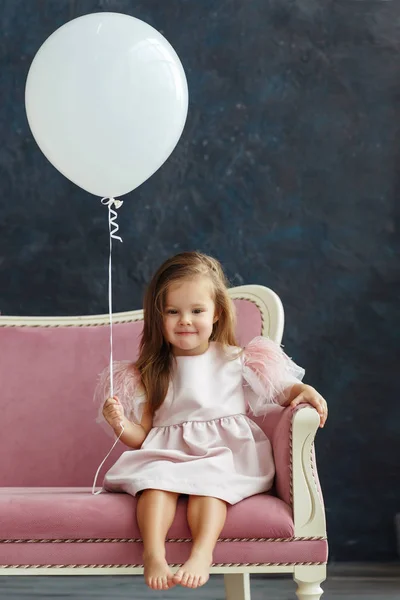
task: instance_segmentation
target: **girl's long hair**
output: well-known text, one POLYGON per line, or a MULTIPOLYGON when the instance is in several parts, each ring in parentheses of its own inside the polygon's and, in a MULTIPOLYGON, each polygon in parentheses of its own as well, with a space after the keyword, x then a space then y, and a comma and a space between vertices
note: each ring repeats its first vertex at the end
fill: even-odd
POLYGON ((164 262, 155 274, 147 289, 144 300, 144 325, 140 345, 139 357, 135 365, 140 373, 152 414, 162 405, 167 393, 174 360, 170 345, 164 338, 163 317, 168 289, 173 284, 185 279, 189 279, 200 276, 208 277, 212 284, 216 314, 219 319, 214 323, 210 340, 226 345, 237 346, 235 335, 235 313, 232 301, 228 294, 226 277, 220 264, 217 260, 201 253, 195 252, 185 252, 177 255, 164 262))

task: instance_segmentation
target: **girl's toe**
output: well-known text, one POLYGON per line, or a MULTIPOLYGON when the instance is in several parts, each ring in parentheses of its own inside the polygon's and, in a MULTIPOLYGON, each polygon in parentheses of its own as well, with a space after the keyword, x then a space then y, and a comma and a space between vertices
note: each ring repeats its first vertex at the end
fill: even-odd
POLYGON ((147 586, 153 589, 154 589, 154 585, 153 578, 149 577, 151 578, 146 579, 146 582, 147 586))
POLYGON ((183 573, 181 569, 179 569, 175 574, 173 577, 173 581, 177 583, 180 583, 182 579, 183 575, 183 573))

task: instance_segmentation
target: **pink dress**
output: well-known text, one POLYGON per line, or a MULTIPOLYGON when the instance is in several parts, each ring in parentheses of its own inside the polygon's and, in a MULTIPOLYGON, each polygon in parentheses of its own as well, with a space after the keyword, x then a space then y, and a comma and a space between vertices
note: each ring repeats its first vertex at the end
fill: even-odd
MULTIPOLYGON (((166 398, 154 415, 153 426, 140 449, 125 451, 105 475, 104 489, 111 492, 125 492, 134 495, 143 490, 151 488, 192 495, 212 496, 233 504, 249 496, 269 490, 273 483, 275 470, 270 440, 247 414, 262 415, 270 403, 284 400, 284 391, 302 379, 305 372, 286 356, 277 344, 264 338, 256 338, 243 350, 213 342, 203 355, 176 357, 176 363, 166 398)), ((136 369, 131 363, 117 369, 116 380, 123 397, 119 396, 129 420, 139 422, 145 398, 136 369)))

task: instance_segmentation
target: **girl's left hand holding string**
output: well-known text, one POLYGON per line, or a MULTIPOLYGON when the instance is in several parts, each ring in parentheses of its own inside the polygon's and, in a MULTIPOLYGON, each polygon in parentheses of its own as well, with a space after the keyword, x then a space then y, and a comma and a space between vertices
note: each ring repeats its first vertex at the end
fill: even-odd
POLYGON ((328 416, 328 410, 327 403, 325 400, 313 387, 306 384, 302 384, 300 393, 290 402, 290 407, 294 408, 301 403, 305 403, 309 404, 315 408, 318 412, 320 416, 320 427, 324 427, 326 421, 328 416))

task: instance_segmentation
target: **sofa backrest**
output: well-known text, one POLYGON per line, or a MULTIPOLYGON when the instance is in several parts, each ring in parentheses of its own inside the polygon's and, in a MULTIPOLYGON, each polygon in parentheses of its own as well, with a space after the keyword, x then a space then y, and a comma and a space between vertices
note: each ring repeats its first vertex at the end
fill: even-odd
MULTIPOLYGON (((109 337, 108 314, 95 316, 66 318, 0 317, 0 379, 1 385, 0 486, 90 487, 98 466, 112 444, 112 439, 95 423, 96 411, 92 398, 98 375, 109 363, 109 337)), ((263 334, 280 343, 283 330, 283 310, 280 300, 272 291, 260 286, 243 286, 229 290, 235 302, 238 317, 237 336, 242 347, 255 336, 263 334)), ((142 327, 142 311, 114 314, 113 337, 114 360, 136 360, 142 327)), ((103 468, 104 472, 126 448, 119 443, 103 468)))

